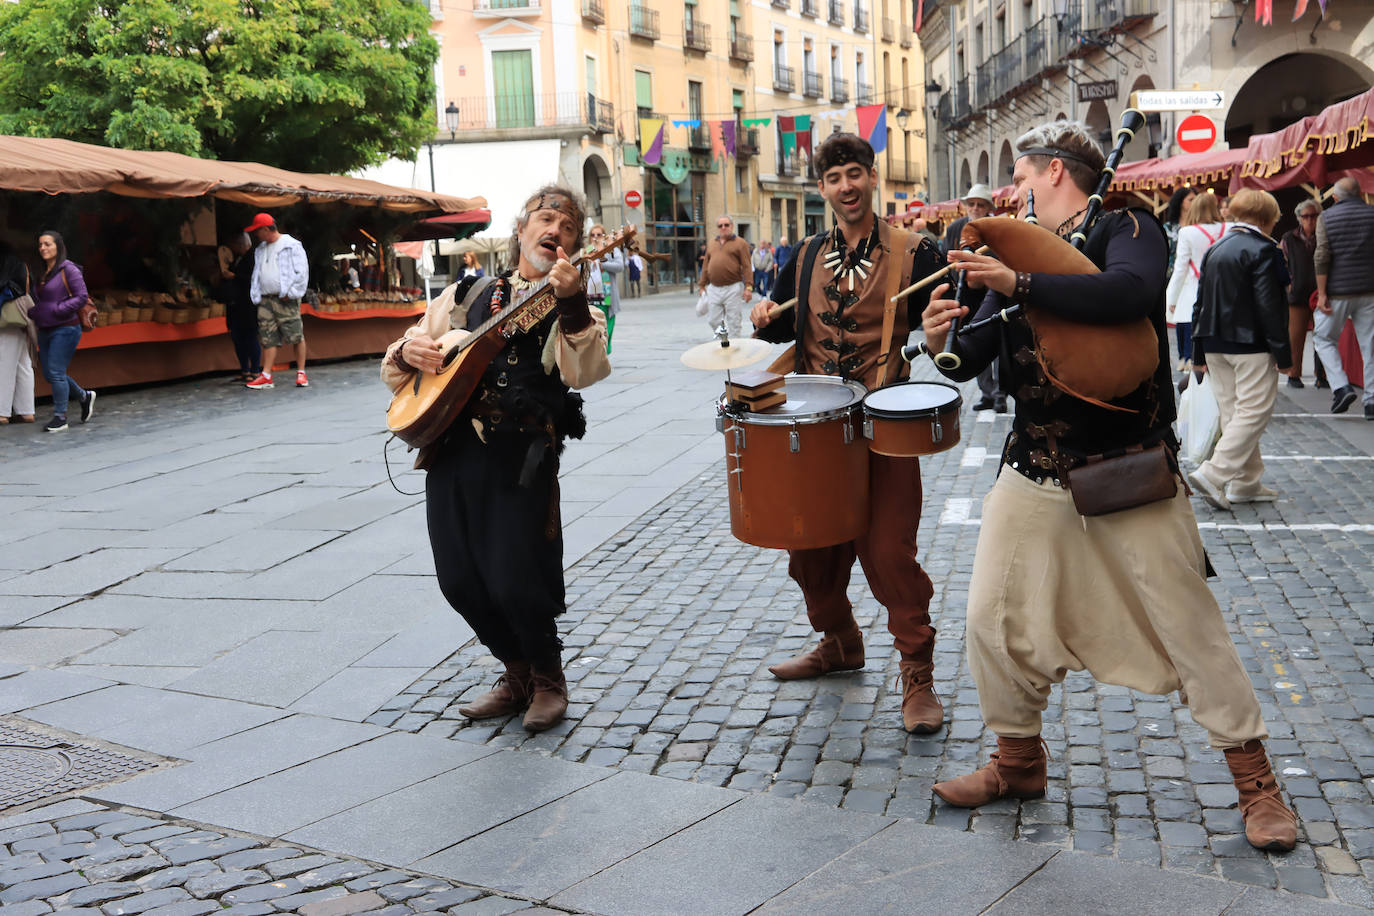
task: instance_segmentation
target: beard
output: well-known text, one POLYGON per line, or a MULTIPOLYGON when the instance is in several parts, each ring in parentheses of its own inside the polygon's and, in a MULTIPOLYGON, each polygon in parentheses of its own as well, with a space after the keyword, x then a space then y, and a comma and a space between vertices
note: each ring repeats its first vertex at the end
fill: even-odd
POLYGON ((542 248, 538 242, 532 244, 521 241, 521 254, 530 265, 542 276, 550 271, 556 260, 548 254, 546 250, 542 248))

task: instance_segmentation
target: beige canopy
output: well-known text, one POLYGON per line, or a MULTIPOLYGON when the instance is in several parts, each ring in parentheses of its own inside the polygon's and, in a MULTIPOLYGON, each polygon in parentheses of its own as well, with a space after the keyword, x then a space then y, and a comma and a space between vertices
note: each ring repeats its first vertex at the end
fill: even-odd
POLYGON ((150 198, 189 198, 207 195, 266 208, 304 202, 316 203, 336 201, 358 206, 373 206, 396 211, 458 213, 487 205, 484 197, 462 198, 350 177, 292 172, 256 163, 201 159, 176 153, 117 149, 60 139, 0 136, 0 189, 54 194, 104 191, 126 196, 150 198))

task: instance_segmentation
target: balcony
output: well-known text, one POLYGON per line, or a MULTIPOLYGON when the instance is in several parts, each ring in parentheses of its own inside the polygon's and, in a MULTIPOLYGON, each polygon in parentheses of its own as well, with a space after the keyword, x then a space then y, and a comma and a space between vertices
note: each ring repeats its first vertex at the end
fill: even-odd
POLYGON ((740 158, 746 158, 758 155, 759 151, 759 131, 755 128, 744 128, 737 121, 736 126, 736 155, 740 158))
POLYGON ((949 128, 961 128, 971 120, 973 111, 969 92, 968 77, 963 77, 948 91, 941 95, 937 109, 937 113, 942 123, 949 128))
POLYGON ((689 149, 701 151, 709 151, 712 147, 710 131, 704 122, 701 126, 689 128, 688 144, 689 149))
POLYGON ((832 75, 831 82, 831 90, 830 97, 832 102, 841 103, 846 102, 849 98, 849 87, 847 79, 832 75))
POLYGON ((781 177, 799 177, 803 174, 804 170, 800 157, 795 154, 787 157, 780 157, 777 168, 777 174, 781 177))
POLYGON ((905 29, 902 33, 899 39, 899 46, 904 49, 911 49, 913 46, 913 42, 912 33, 909 29, 905 29))
POLYGON ((1064 63, 1074 42, 1071 33, 1061 29, 1053 17, 1047 16, 1042 18, 1028 29, 1024 36, 1025 52, 1025 73, 1028 80, 1035 79, 1049 73, 1065 69, 1064 63))
POLYGON ((872 85, 861 81, 856 81, 856 93, 855 102, 859 105, 867 105, 876 103, 874 88, 872 85))
POLYGON ((515 93, 484 96, 462 97, 455 100, 459 113, 457 131, 458 139, 471 141, 489 139, 474 135, 486 130, 534 129, 538 133, 547 128, 549 133, 575 133, 589 130, 595 133, 609 133, 615 130, 614 112, 610 103, 585 92, 565 93, 515 93))
POLYGON ((804 71, 803 95, 807 98, 817 99, 822 97, 822 78, 820 72, 809 71, 804 71))
POLYGON ((829 0, 828 7, 828 15, 827 20, 830 25, 837 26, 844 26, 844 5, 842 0, 829 0))
POLYGON ((882 40, 889 43, 895 41, 896 29, 894 21, 891 18, 885 17, 882 20, 882 40))
POLYGON ((1158 0, 1095 0, 1083 9, 1082 30, 1092 33, 1122 31, 1156 16, 1158 0))
POLYGON ((775 65, 773 77, 773 87, 775 91, 789 93, 794 92, 796 88, 795 73, 794 69, 786 66, 779 65, 775 65))
POLYGON ((542 0, 474 0, 474 16, 481 18, 501 18, 535 16, 540 15, 542 0))
POLYGON ((693 20, 686 20, 684 24, 684 51, 693 51, 703 53, 709 52, 710 48, 709 26, 705 23, 693 20))
POLYGON ((587 123, 594 133, 603 134, 614 133, 615 127, 614 108, 610 102, 598 99, 593 95, 587 94, 587 123))
POLYGON ((754 53, 752 36, 747 34, 737 32, 731 39, 729 53, 731 59, 737 62, 746 63, 754 61, 754 53))
POLYGON ((788 10, 790 7, 790 0, 771 0, 771 6, 776 9, 783 10, 788 10))
POLYGON ((854 11, 854 31, 861 33, 868 33, 871 27, 869 11, 857 5, 854 11))
POLYGON ((820 0, 801 0, 800 5, 800 12, 802 16, 813 18, 818 18, 820 14, 819 9, 820 0))
POLYGON ((919 165, 899 157, 894 157, 887 162, 885 178, 889 183, 903 183, 908 184, 920 182, 922 179, 919 165))
POLYGON ((650 41, 657 41, 660 36, 659 15, 658 11, 646 8, 638 4, 631 4, 630 9, 629 34, 633 38, 638 38, 650 41))
POLYGON ((604 25, 606 20, 605 13, 604 0, 582 0, 582 18, 588 22, 599 25, 604 25))

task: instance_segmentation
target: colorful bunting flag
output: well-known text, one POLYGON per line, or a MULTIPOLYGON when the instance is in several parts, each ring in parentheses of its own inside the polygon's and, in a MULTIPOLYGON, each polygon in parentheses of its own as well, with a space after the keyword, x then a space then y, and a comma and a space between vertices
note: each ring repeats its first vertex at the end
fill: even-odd
POLYGON ((795 131, 797 148, 806 152, 809 157, 812 151, 811 117, 807 115, 795 116, 795 131))
POLYGON ((858 134, 869 142, 875 153, 883 152, 886 148, 887 140, 886 117, 886 106, 881 104, 861 106, 856 108, 858 134))
POLYGON ((754 118, 744 119, 742 123, 746 127, 766 127, 771 124, 772 118, 770 117, 764 117, 762 118, 754 118))
POLYGON ((791 158, 796 151, 795 117, 778 115, 777 119, 778 127, 781 135, 782 151, 784 158, 791 158))
POLYGON ((722 120, 720 123, 722 141, 726 155, 732 158, 736 157, 737 131, 737 126, 734 120, 722 120))
POLYGON ((923 23, 923 16, 924 0, 917 0, 916 5, 916 9, 914 23, 914 32, 919 33, 923 23))
POLYGON ((678 127, 698 128, 702 123, 700 119, 685 119, 681 120, 673 120, 672 122, 673 126, 678 127))
POLYGON ((1268 25, 1272 24, 1272 10, 1273 0, 1257 0, 1255 10, 1255 20, 1263 25, 1268 25))
POLYGON ((1292 21, 1296 22, 1305 14, 1308 4, 1308 0, 1296 0, 1292 21))
POLYGON ((659 119, 650 119, 640 118, 640 147, 641 159, 645 164, 656 165, 660 163, 662 159, 666 122, 659 119))

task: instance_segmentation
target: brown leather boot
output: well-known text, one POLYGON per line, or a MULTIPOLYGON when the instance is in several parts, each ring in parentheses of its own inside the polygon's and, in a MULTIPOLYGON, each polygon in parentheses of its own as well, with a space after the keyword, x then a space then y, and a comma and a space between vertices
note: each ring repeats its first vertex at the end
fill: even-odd
POLYGON ((522 661, 506 664, 506 671, 497 681, 493 689, 457 709, 464 716, 474 719, 497 717, 514 714, 529 704, 532 693, 530 666, 522 661))
POLYGON ((988 764, 974 772, 933 786, 933 791, 948 803, 956 807, 973 808, 1001 798, 1035 799, 1045 795, 1047 756, 1039 735, 1029 738, 998 738, 998 751, 993 753, 988 764))
POLYGON ((568 707, 568 692, 564 673, 560 668, 548 671, 535 670, 532 675, 533 696, 523 722, 524 727, 529 731, 543 731, 562 721, 568 707))
POLYGON ((1295 847, 1297 826, 1294 812, 1283 802, 1262 741, 1253 739, 1240 747, 1225 749, 1224 754, 1239 795, 1239 805, 1245 823, 1246 837, 1251 845, 1261 850, 1290 851, 1295 847))
POLYGON ((858 670, 864 668, 864 650, 862 634, 857 625, 848 631, 825 633, 816 648, 797 657, 770 667, 769 671, 779 679, 788 680, 812 678, 834 671, 858 670))
POLYGON ((902 711, 905 729, 911 734, 928 734, 939 730, 944 724, 943 707, 933 689, 933 661, 903 658, 900 664, 899 680, 903 685, 902 711))

